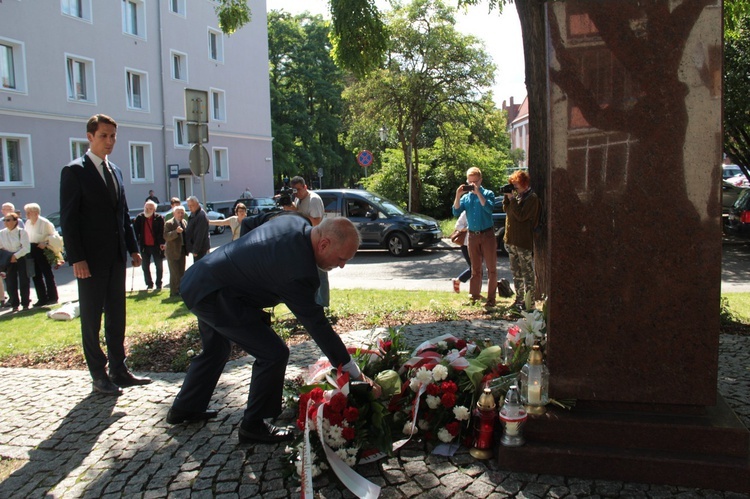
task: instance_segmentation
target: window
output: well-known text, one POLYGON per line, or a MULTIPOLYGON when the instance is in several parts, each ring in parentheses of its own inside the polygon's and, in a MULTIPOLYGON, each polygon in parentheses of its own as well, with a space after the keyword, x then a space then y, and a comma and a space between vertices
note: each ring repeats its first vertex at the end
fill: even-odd
POLYGON ((67 84, 68 100, 95 103, 95 98, 93 60, 81 58, 76 56, 66 55, 66 68, 67 84))
POLYGON ((24 47, 23 43, 8 39, 0 38, 0 90, 16 92, 26 92, 25 62, 24 47))
POLYGON ((87 139, 70 139, 71 151, 71 161, 81 157, 85 154, 89 147, 89 143, 87 139))
POLYGON ((30 135, 5 134, 0 136, 0 187, 19 186, 32 186, 32 180, 30 135))
POLYGON ((174 141, 175 147, 188 147, 189 145, 187 139, 187 131, 186 120, 183 118, 175 118, 174 123, 174 141))
POLYGON ((147 74, 130 69, 126 69, 126 76, 127 108, 133 110, 148 111, 149 107, 148 94, 148 81, 147 74))
POLYGON ((143 0, 122 0, 123 30, 124 33, 143 38, 145 38, 145 10, 143 0))
POLYGON ((187 54, 175 51, 170 51, 171 59, 171 63, 172 79, 176 80, 180 80, 186 82, 188 81, 187 64, 187 54))
POLYGON ((228 150, 225 148, 213 148, 213 155, 214 177, 217 180, 229 180, 228 163, 228 150))
POLYGON ((224 91, 213 89, 210 91, 211 95, 211 116, 214 121, 226 121, 225 99, 225 95, 224 91))
POLYGON ((61 9, 63 14, 69 16, 84 20, 91 21, 91 0, 61 0, 61 9))
POLYGON ((140 143, 132 142, 129 145, 130 159, 130 169, 131 179, 133 183, 149 183, 153 182, 153 163, 150 143, 140 143))
POLYGON ((169 0, 170 10, 171 12, 179 15, 185 17, 186 13, 186 0, 169 0))
POLYGON ((209 28, 208 34, 209 59, 219 62, 223 62, 224 58, 223 53, 223 36, 221 32, 209 28))

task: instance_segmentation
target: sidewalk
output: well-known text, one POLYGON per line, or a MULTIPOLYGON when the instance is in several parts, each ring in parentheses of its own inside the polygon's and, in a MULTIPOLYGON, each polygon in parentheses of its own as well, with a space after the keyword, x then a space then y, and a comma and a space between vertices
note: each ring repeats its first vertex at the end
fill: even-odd
MULTIPOLYGON (((244 358, 228 364, 213 398, 212 407, 219 410, 219 418, 205 424, 168 426, 163 420, 184 376, 180 373, 148 373, 155 381, 146 387, 128 388, 120 398, 92 395, 88 373, 81 371, 58 371, 27 369, 0 369, 0 456, 29 460, 0 485, 0 498, 51 497, 234 498, 238 497, 287 498, 299 497, 299 488, 288 479, 282 459, 283 445, 239 445, 236 431, 246 401, 252 358, 244 358)), ((381 498, 440 497, 470 498, 531 497, 695 497, 740 498, 748 495, 661 485, 639 484, 509 472, 497 468, 493 461, 475 461, 464 448, 451 458, 426 454, 422 445, 417 443, 405 446, 396 457, 357 467, 359 473, 383 487, 381 498)), ((721 335, 718 388, 746 426, 750 424, 750 337, 721 335)), ((473 338, 489 337, 498 342, 509 323, 484 321, 458 322, 406 326, 406 336, 413 345, 444 333, 473 338)), ((287 376, 299 376, 321 354, 313 342, 293 346, 287 376)), ((353 497, 334 480, 320 479, 314 483, 316 496, 330 498, 353 497)), ((373 333, 364 331, 343 335, 347 345, 363 345, 373 333)), ((286 411, 283 416, 291 421, 296 415, 286 411)))

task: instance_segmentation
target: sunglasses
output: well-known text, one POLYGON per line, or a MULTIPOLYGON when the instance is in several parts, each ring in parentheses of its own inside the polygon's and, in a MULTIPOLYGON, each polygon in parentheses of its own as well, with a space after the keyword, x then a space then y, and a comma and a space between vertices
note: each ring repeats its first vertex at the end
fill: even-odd
POLYGON ((5 222, 11 222, 16 220, 12 218, 11 218, 7 218, 2 220, 5 222))

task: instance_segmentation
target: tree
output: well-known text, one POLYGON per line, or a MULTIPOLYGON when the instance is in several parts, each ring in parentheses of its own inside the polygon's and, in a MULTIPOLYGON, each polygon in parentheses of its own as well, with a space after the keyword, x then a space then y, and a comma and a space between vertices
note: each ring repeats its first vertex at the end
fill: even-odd
POLYGON ((749 179, 748 171, 750 167, 750 12, 739 10, 743 4, 746 8, 750 2, 725 2, 725 35, 724 58, 724 144, 725 152, 734 163, 738 164, 749 179))
POLYGON ((329 24, 319 16, 302 15, 293 17, 289 14, 271 10, 268 19, 272 131, 274 138, 274 172, 277 177, 303 175, 310 184, 317 177, 318 169, 322 168, 325 176, 346 176, 342 169, 345 165, 351 168, 351 163, 344 160, 349 155, 340 143, 343 81, 344 75, 333 62, 330 55, 329 24))
POLYGON ((478 106, 480 94, 493 82, 494 66, 474 37, 462 35, 455 28, 454 9, 448 7, 440 0, 415 0, 406 6, 396 5, 388 17, 389 39, 385 67, 371 71, 362 79, 352 84, 344 94, 349 106, 352 121, 365 121, 372 124, 369 129, 375 130, 383 124, 393 133, 403 153, 407 178, 411 177, 411 210, 419 212, 421 207, 420 148, 430 145, 423 134, 425 125, 431 121, 438 125, 450 121, 452 116, 460 114, 460 108, 478 106))

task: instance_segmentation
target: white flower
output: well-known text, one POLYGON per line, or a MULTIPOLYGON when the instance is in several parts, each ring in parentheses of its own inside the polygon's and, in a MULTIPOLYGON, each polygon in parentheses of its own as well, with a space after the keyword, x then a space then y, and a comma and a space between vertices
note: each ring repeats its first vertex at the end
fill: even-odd
POLYGON ((467 420, 470 418, 470 411, 464 406, 458 406, 458 405, 453 408, 453 412, 456 419, 460 421, 467 420))
POLYGON ((431 395, 427 395, 426 400, 427 406, 431 409, 437 409, 440 405, 441 401, 440 397, 435 396, 431 395))
POLYGON ((413 377, 410 381, 409 387, 414 393, 418 392, 422 384, 421 383, 418 379, 414 378, 413 377))
POLYGON ((347 451, 347 449, 339 449, 335 451, 336 455, 343 461, 350 466, 352 466, 356 464, 356 459, 351 456, 347 451))
POLYGON ((447 342, 443 341, 441 341, 437 343, 437 346, 439 350, 445 350, 449 347, 448 346, 447 342))
POLYGON ((449 431, 444 428, 441 428, 438 432, 438 438, 443 442, 447 443, 452 441, 454 437, 453 437, 449 431))
POLYGON ((439 382, 445 380, 448 375, 448 371, 447 367, 439 364, 434 367, 432 371, 432 374, 435 382, 439 382))
POLYGON ((429 422, 423 419, 420 419, 418 422, 418 426, 421 430, 425 431, 429 430, 430 426, 429 422))
POLYGON ((538 338, 541 342, 544 338, 544 329, 546 326, 542 313, 538 310, 534 310, 530 312, 522 311, 523 319, 519 320, 517 324, 521 331, 521 335, 525 340, 527 346, 531 347, 538 338))
POLYGON ((415 376, 415 377, 420 383, 425 385, 430 383, 433 381, 433 377, 432 372, 424 367, 420 367, 415 376))
POLYGON ((418 432, 417 428, 413 425, 411 420, 410 420, 405 423, 405 424, 402 431, 405 435, 413 435, 417 433, 418 432))
POLYGON ((345 445, 346 441, 343 437, 343 429, 339 426, 335 425, 331 425, 327 432, 324 433, 324 438, 327 444, 333 448, 339 448, 345 445))
POLYGON ((190 349, 188 351, 187 349, 186 355, 189 357, 193 357, 195 354, 194 350, 190 349))

